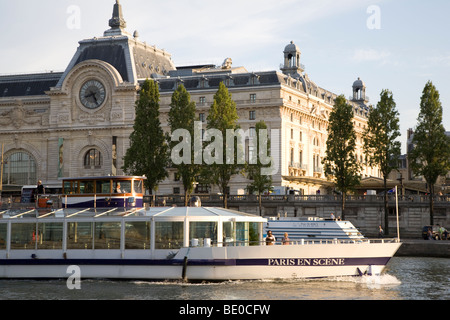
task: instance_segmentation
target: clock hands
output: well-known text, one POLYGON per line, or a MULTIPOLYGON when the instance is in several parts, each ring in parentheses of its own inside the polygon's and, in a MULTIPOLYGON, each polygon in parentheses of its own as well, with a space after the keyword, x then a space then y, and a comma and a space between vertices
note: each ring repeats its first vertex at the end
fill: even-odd
POLYGON ((85 98, 88 99, 92 97, 97 105, 98 101, 96 94, 97 96, 97 93, 96 92, 92 92, 88 95, 85 95, 85 98))

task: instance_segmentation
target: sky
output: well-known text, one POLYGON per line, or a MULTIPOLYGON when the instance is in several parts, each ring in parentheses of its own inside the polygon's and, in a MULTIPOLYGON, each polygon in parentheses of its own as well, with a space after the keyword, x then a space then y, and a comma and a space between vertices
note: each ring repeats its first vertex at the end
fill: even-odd
MULTIPOLYGON (((406 131, 416 126, 420 108, 420 99, 426 83, 431 80, 439 91, 443 110, 443 125, 450 132, 450 0, 419 1, 415 0, 232 0, 225 1, 207 0, 122 0, 123 13, 130 33, 138 30, 141 40, 170 52, 176 66, 209 63, 219 65, 227 58, 232 58, 234 66, 243 66, 249 71, 279 70, 285 46, 292 41, 302 50, 301 63, 306 66, 305 72, 318 86, 337 94, 352 95, 352 84, 359 77, 365 82, 370 103, 376 106, 383 88, 392 91, 400 116, 403 152, 406 152, 406 131)), ((20 0, 12 1, 0 0, 0 74, 12 74, 48 71, 65 71, 81 40, 102 36, 112 15, 114 0, 20 0)))

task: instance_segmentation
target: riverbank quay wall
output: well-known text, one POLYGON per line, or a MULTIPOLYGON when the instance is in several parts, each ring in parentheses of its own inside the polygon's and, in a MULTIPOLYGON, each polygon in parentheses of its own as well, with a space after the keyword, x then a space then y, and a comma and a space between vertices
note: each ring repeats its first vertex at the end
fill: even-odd
MULTIPOLYGON (((326 219, 330 218, 332 213, 337 218, 342 216, 341 204, 342 198, 338 196, 324 195, 311 195, 307 196, 291 195, 285 196, 271 195, 262 197, 261 215, 267 217, 294 217, 309 218, 318 217, 326 219)), ((377 237, 379 226, 384 226, 384 201, 383 196, 350 196, 346 197, 345 214, 345 219, 351 221, 366 237, 377 237)), ((429 196, 411 195, 413 196, 399 196, 398 201, 398 207, 400 232, 401 238, 420 238, 423 226, 430 225, 429 196)), ((259 215, 258 197, 254 195, 230 195, 228 199, 228 208, 239 211, 259 215)), ((434 208, 434 223, 450 229, 450 196, 435 197, 434 208)), ((397 236, 396 205, 395 197, 389 195, 388 200, 389 222, 389 236, 397 236)), ((184 196, 174 195, 172 196, 157 196, 157 205, 173 206, 184 206, 184 196)), ((218 195, 199 196, 203 206, 214 207, 221 207, 223 203, 222 196, 218 195)))
POLYGON ((431 257, 446 258, 450 258, 450 241, 430 240, 408 239, 402 239, 402 245, 395 255, 399 257, 431 257))

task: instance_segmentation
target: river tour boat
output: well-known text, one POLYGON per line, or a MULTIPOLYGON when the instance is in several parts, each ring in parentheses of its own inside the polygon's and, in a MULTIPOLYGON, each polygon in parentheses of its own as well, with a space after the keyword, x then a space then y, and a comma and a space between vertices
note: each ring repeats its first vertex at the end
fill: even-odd
POLYGON ((283 246, 279 241, 269 245, 265 243, 263 226, 267 219, 253 215, 226 209, 196 206, 186 207, 134 207, 125 205, 115 207, 43 209, 15 210, 11 209, 0 212, 0 278, 31 278, 36 279, 69 278, 72 274, 74 266, 79 268, 80 279, 94 278, 205 281, 314 278, 363 275, 381 273, 401 244, 397 239, 298 240, 283 246))
POLYGON ((361 240, 365 238, 358 229, 350 221, 337 219, 333 218, 327 219, 316 217, 301 218, 299 217, 270 217, 264 225, 265 232, 271 230, 273 235, 278 239, 282 239, 287 231, 290 240, 294 241, 298 241, 302 239, 314 240, 332 240, 336 239, 341 240, 361 240))
POLYGON ((133 176, 101 176, 97 177, 64 178, 62 184, 62 208, 87 208, 118 207, 143 207, 144 185, 145 177, 133 176))

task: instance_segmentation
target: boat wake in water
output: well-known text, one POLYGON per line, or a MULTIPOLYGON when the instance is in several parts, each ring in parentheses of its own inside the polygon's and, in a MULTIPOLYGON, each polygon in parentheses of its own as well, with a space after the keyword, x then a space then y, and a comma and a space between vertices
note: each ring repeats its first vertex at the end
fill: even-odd
POLYGON ((387 274, 382 274, 380 275, 347 276, 339 277, 335 277, 319 279, 273 279, 251 280, 242 280, 222 281, 212 282, 208 281, 198 282, 168 281, 133 281, 131 282, 137 285, 152 285, 169 286, 180 285, 188 287, 215 286, 219 286, 224 285, 228 286, 233 285, 239 285, 247 283, 260 284, 272 283, 273 284, 290 284, 316 282, 324 282, 329 283, 338 282, 345 282, 364 285, 371 289, 378 289, 389 286, 398 286, 402 282, 393 275, 387 274))
POLYGON ((366 285, 372 289, 377 289, 388 286, 396 286, 401 284, 401 281, 394 276, 389 274, 383 274, 379 275, 366 275, 358 277, 338 277, 331 279, 331 281, 343 281, 366 285))

